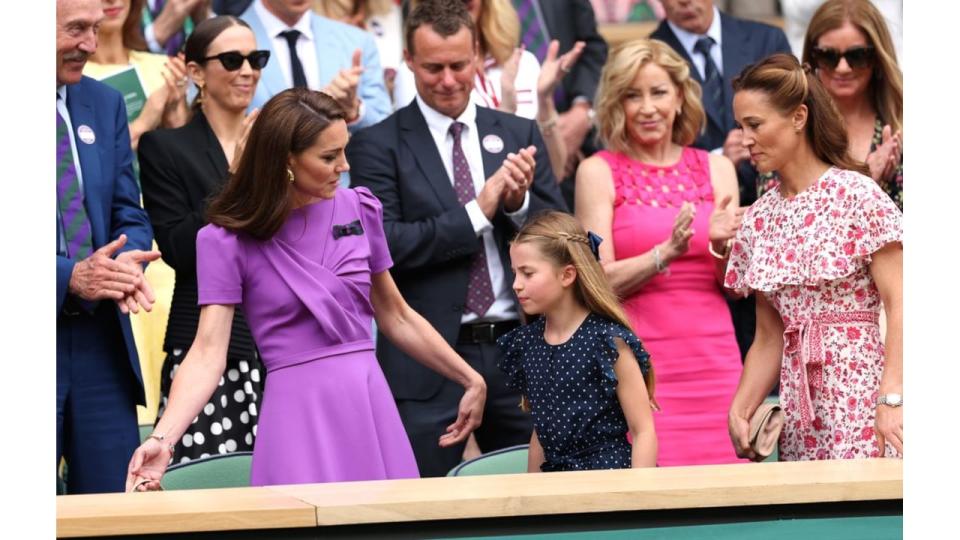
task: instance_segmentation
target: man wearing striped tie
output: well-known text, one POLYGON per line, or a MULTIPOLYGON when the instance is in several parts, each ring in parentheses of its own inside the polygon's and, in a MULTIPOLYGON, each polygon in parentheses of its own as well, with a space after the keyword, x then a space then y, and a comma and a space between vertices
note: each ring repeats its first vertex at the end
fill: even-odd
POLYGON ((68 465, 67 492, 72 493, 123 491, 128 458, 139 443, 135 405, 144 403, 144 389, 128 313, 151 308, 154 295, 143 275, 143 266, 161 255, 151 250, 152 232, 148 217, 140 206, 140 191, 133 176, 132 155, 123 98, 116 90, 82 75, 83 66, 97 46, 96 32, 103 15, 100 0, 57 0, 57 100, 56 104, 57 280, 57 465, 64 457, 68 465))

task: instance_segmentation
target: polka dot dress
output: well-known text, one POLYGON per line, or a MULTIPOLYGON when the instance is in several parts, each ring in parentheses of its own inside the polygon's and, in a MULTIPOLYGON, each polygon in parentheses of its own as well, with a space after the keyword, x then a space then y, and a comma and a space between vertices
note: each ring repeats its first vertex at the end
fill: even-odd
POLYGON ((617 378, 612 366, 619 356, 614 338, 621 338, 630 347, 640 364, 642 373, 646 376, 650 369, 649 356, 638 338, 629 330, 596 314, 590 314, 566 343, 551 346, 544 339, 545 321, 542 317, 531 324, 517 328, 497 340, 504 354, 499 366, 509 377, 508 385, 524 394, 530 403, 538 439, 544 450, 546 461, 540 468, 544 471, 584 470, 631 468, 631 447, 626 438, 627 423, 616 394, 617 378))
MULTIPOLYGON (((237 451, 252 451, 256 435, 259 402, 263 393, 262 364, 255 353, 253 358, 240 360, 228 357, 227 367, 212 396, 175 446, 171 464, 182 463, 212 455, 229 453, 237 451)), ((161 401, 158 413, 158 422, 165 410, 173 379, 187 352, 182 349, 175 349, 167 356, 161 375, 161 401)))

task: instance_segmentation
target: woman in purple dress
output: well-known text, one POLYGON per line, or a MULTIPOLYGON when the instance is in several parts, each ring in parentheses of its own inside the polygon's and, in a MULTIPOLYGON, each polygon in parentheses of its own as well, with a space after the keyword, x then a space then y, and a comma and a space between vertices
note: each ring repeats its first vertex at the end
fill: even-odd
POLYGON ((451 349, 429 324, 406 304, 387 270, 393 265, 384 237, 380 202, 365 188, 338 189, 340 174, 350 169, 343 152, 349 138, 343 112, 331 97, 297 87, 278 94, 266 104, 252 128, 236 172, 207 210, 210 224, 199 231, 197 241, 198 298, 201 309, 198 333, 173 383, 166 411, 147 440, 136 450, 130 462, 127 489, 156 490, 170 458, 170 442, 176 442, 214 390, 223 371, 235 305, 242 304, 268 374, 261 409, 251 471, 251 485, 329 482, 418 477, 417 465, 393 399, 374 354, 370 320, 375 316, 379 329, 405 352, 465 387, 457 420, 438 436, 440 446, 458 445, 480 424, 486 392, 484 379, 451 349))

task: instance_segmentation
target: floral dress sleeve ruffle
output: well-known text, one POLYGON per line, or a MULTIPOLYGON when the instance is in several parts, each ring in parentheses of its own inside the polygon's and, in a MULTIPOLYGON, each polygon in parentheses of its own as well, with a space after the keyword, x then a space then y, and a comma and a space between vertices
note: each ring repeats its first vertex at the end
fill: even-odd
POLYGON ((639 364, 648 388, 651 386, 652 366, 649 353, 645 350, 640 340, 633 332, 619 324, 601 319, 601 329, 595 333, 595 357, 603 375, 601 383, 606 396, 610 397, 615 395, 618 381, 613 365, 620 358, 615 338, 621 338, 632 351, 639 364))
POLYGON ((852 171, 831 169, 816 185, 792 199, 784 199, 776 189, 766 193, 745 213, 742 225, 733 244, 724 283, 725 287, 744 293, 753 290, 768 292, 778 290, 787 285, 812 285, 849 276, 872 261, 872 254, 888 243, 902 241, 902 213, 888 196, 871 178, 852 171))

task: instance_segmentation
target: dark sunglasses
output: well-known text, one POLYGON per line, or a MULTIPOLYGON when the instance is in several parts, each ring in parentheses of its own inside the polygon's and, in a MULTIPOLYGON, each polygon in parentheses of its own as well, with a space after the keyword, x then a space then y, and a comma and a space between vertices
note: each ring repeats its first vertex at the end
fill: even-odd
POLYGON ((839 63, 841 58, 844 58, 851 69, 857 69, 871 66, 875 58, 875 48, 869 47, 854 47, 842 52, 832 49, 823 49, 815 47, 812 50, 812 58, 817 65, 822 68, 835 69, 839 63))
POLYGON ((260 70, 267 65, 270 55, 270 50, 255 50, 245 56, 237 51, 227 51, 214 56, 203 58, 204 62, 215 59, 219 60, 223 67, 229 71, 235 71, 240 69, 245 59, 248 61, 252 69, 256 70, 260 70))

